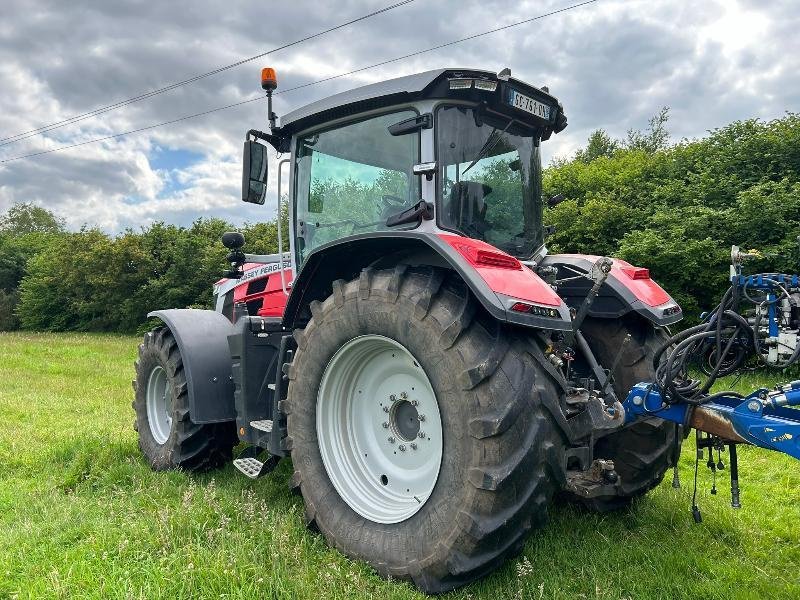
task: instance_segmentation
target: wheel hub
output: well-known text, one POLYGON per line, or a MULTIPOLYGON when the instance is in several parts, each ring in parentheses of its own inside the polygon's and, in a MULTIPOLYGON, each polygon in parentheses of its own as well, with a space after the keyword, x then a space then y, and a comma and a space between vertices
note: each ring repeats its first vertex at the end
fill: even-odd
MULTIPOLYGON (((420 416, 414 404, 411 401, 404 399, 394 401, 390 409, 390 428, 401 440, 409 442, 415 441, 420 430, 420 416)), ((406 396, 407 394, 404 390, 400 396, 406 396)))
POLYGON ((366 518, 379 523, 395 523, 405 520, 417 512, 428 499, 437 481, 442 455, 442 425, 437 400, 427 375, 412 354, 402 344, 383 336, 369 335, 355 338, 340 348, 326 366, 317 398, 317 432, 321 456, 328 476, 344 501, 356 512, 366 518))

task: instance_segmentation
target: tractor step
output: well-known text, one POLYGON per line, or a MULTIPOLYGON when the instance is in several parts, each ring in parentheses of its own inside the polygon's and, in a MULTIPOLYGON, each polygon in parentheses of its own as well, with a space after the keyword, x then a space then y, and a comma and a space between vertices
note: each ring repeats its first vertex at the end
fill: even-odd
POLYGON ((251 479, 257 479, 271 472, 276 466, 280 457, 270 456, 263 463, 257 459, 251 457, 234 459, 233 463, 236 469, 246 476, 251 479))
POLYGON ((257 459, 253 458, 240 458, 233 461, 234 466, 243 474, 252 479, 256 479, 261 475, 261 471, 263 467, 263 463, 257 459))
POLYGON ((273 420, 257 420, 250 422, 250 426, 255 429, 268 433, 272 431, 273 424, 273 420))

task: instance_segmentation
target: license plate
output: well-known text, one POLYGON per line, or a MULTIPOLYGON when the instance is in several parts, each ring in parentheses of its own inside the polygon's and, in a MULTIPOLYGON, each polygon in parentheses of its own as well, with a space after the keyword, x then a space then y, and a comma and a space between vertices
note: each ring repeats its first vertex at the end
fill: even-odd
POLYGON ((509 98, 509 104, 519 109, 546 120, 550 120, 550 113, 551 107, 534 99, 520 93, 514 90, 511 90, 509 98))

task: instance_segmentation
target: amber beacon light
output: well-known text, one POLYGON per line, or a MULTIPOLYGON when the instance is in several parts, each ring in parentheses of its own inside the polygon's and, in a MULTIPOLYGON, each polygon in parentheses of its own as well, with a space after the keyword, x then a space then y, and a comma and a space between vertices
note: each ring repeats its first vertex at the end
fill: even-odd
POLYGON ((261 86, 265 91, 270 92, 277 88, 277 79, 276 74, 274 69, 269 67, 261 69, 261 86))

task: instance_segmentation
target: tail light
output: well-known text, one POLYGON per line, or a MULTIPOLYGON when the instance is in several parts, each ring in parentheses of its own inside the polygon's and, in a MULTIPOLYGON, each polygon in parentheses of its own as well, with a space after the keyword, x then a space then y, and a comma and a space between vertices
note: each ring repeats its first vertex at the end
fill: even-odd
POLYGON ((623 267, 621 270, 629 277, 634 280, 649 280, 650 278, 649 269, 645 268, 631 267, 623 267))
POLYGON ((523 302, 516 302, 511 306, 511 310, 515 312, 532 314, 538 316, 553 318, 559 318, 560 314, 558 310, 554 308, 541 306, 523 302))

